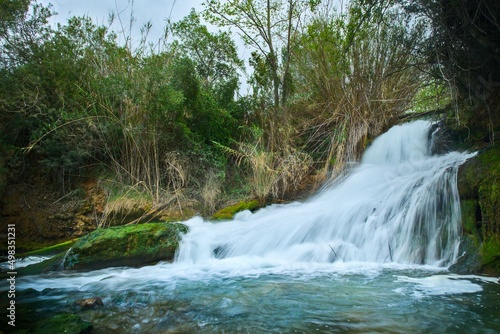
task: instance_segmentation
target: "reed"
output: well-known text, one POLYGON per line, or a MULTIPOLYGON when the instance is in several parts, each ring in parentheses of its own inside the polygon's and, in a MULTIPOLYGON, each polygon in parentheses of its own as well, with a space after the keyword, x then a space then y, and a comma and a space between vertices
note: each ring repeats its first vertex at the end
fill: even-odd
POLYGON ((301 120, 301 133, 308 151, 315 157, 315 161, 320 179, 336 177, 348 162, 358 160, 371 138, 377 136, 396 122, 399 116, 408 111, 420 87, 422 72, 414 65, 416 60, 410 48, 418 41, 417 26, 413 33, 408 33, 401 17, 396 12, 387 20, 375 25, 363 27, 366 31, 358 33, 355 38, 346 46, 349 36, 347 29, 330 16, 318 17, 313 24, 314 32, 304 36, 305 46, 298 51, 298 60, 295 67, 299 92, 308 92, 296 97, 301 108, 295 108, 295 117, 301 120))

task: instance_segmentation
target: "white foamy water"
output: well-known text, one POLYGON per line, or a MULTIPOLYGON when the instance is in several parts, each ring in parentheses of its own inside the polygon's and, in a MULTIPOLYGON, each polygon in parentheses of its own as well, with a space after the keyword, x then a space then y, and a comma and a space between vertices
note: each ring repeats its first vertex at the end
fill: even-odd
POLYGON ((441 156, 431 156, 430 151, 429 131, 430 123, 420 121, 394 127, 375 141, 365 154, 361 162, 343 182, 323 191, 306 202, 268 207, 253 214, 247 212, 237 215, 234 220, 215 224, 197 218, 186 222, 191 231, 183 238, 176 261, 180 263, 201 263, 216 258, 224 259, 237 258, 241 262, 255 261, 281 263, 373 262, 377 263, 422 264, 436 266, 447 266, 456 259, 460 236, 460 211, 456 181, 457 168, 472 154, 454 152, 441 156))
MULTIPOLYGON (((50 258, 52 256, 28 256, 28 257, 17 259, 16 260, 15 264, 15 268, 20 268, 24 267, 41 262, 50 258)), ((0 268, 6 271, 8 271, 11 265, 7 262, 3 262, 1 263, 0 264, 0 268)))
MULTIPOLYGON (((480 282, 487 283, 500 283, 498 278, 490 277, 485 277, 474 275, 456 275, 450 274, 446 275, 440 274, 442 275, 436 275, 425 277, 419 277, 419 278, 404 276, 397 276, 397 281, 402 282, 414 283, 414 286, 411 290, 411 294, 416 297, 419 298, 426 296, 433 296, 457 294, 481 292, 482 288, 480 282)), ((396 290, 403 293, 403 289, 400 288, 396 290)))

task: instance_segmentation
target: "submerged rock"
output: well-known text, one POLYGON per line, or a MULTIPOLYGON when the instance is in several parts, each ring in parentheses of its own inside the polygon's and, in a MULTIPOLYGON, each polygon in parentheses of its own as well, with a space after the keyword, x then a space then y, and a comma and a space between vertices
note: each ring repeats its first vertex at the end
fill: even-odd
POLYGON ((187 226, 176 223, 150 223, 144 224, 114 227, 103 229, 98 229, 84 237, 80 238, 67 253, 62 264, 63 269, 88 270, 92 270, 115 266, 131 266, 135 267, 155 263, 161 261, 172 261, 180 241, 180 234, 187 232, 187 226))
POLYGON ((76 301, 75 304, 76 305, 80 307, 82 309, 89 309, 94 308, 98 306, 104 306, 104 304, 101 298, 99 297, 93 297, 91 298, 87 298, 79 300, 76 301))
POLYGON ((34 333, 41 334, 67 333, 70 334, 85 334, 90 333, 93 329, 93 325, 90 323, 82 320, 78 315, 74 314, 60 314, 51 318, 38 322, 35 329, 34 333))

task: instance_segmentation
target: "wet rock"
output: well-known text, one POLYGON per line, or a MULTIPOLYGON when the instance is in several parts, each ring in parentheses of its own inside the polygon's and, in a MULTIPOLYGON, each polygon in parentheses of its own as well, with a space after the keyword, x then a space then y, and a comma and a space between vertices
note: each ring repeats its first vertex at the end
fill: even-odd
POLYGON ((61 253, 51 258, 41 262, 24 267, 17 270, 17 274, 25 276, 30 275, 36 275, 47 272, 53 271, 57 271, 61 269, 61 265, 64 257, 64 253, 61 253))
POLYGON ((104 304, 101 298, 99 297, 93 297, 91 298, 87 298, 79 300, 76 301, 75 304, 76 305, 80 307, 82 309, 89 309, 94 308, 98 306, 104 306, 104 304))
POLYGON ((172 261, 179 244, 181 233, 187 232, 187 226, 177 223, 149 223, 143 224, 98 229, 79 239, 73 245, 69 250, 58 254, 47 260, 19 269, 18 272, 24 275, 33 275, 51 271, 57 271, 67 269, 84 271, 120 266, 129 266, 136 267, 156 263, 160 261, 172 261))
POLYGON ((460 245, 459 250, 459 257, 455 264, 451 265, 449 268, 450 272, 463 275, 468 274, 473 274, 481 272, 482 266, 481 256, 480 255, 475 244, 474 238, 470 236, 466 236, 460 245))
POLYGON ((439 154, 437 155, 448 153, 450 150, 450 136, 449 132, 446 127, 445 123, 442 121, 432 125, 429 131, 429 137, 431 145, 431 153, 434 154, 439 154))

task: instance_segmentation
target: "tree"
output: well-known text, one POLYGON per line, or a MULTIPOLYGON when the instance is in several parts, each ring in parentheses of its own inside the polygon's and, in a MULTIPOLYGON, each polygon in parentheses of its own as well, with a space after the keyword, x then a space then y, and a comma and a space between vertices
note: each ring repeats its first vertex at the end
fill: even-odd
MULTIPOLYGON (((238 56, 235 44, 228 32, 224 32, 210 33, 205 25, 201 24, 199 15, 192 9, 189 15, 172 25, 172 29, 175 37, 179 38, 179 46, 180 50, 194 61, 196 69, 202 83, 205 87, 214 91, 223 91, 230 88, 232 95, 237 88, 238 80, 238 70, 243 69, 243 62, 238 56)), ((232 100, 234 96, 226 96, 232 100)))
POLYGON ((0 12, 0 68, 6 69, 15 67, 30 61, 32 57, 36 56, 37 49, 50 35, 52 31, 48 24, 48 18, 53 14, 49 7, 45 7, 35 2, 31 7, 31 11, 27 9, 32 1, 19 0, 21 1, 4 0, 0 12))
POLYGON ((457 78, 457 85, 460 90, 467 93, 478 84, 483 84, 479 81, 491 75, 494 82, 500 82, 500 57, 498 50, 500 43, 500 25, 498 21, 500 14, 500 2, 493 0, 459 0, 455 1, 445 0, 421 0, 412 2, 401 0, 401 2, 408 12, 419 17, 424 17, 431 20, 432 30, 427 44, 423 45, 430 61, 446 70, 442 74, 446 79, 457 78))
POLYGON ((500 12, 500 2, 496 0, 421 0, 415 1, 399 0, 398 2, 416 19, 422 18, 430 21, 431 25, 426 43, 422 43, 419 49, 421 55, 427 62, 433 66, 433 74, 458 92, 455 101, 465 103, 469 109, 473 109, 474 113, 456 112, 457 121, 463 117, 470 127, 487 129, 492 141, 495 130, 500 126, 500 110, 498 97, 500 90, 500 26, 499 22, 500 12))
POLYGON ((11 28, 18 24, 22 19, 27 11, 28 11, 30 0, 2 0, 0 8, 0 38, 4 37, 11 28))
MULTIPOLYGON (((307 13, 318 5, 319 1, 307 0, 233 0, 227 1, 215 0, 208 0, 203 3, 206 8, 203 16, 210 22, 217 25, 235 27, 246 44, 256 49, 252 56, 257 75, 269 75, 270 79, 273 105, 276 107, 285 105, 290 92, 289 78, 290 62, 298 33, 303 19, 307 13)), ((261 79, 258 83, 265 83, 261 79)))

